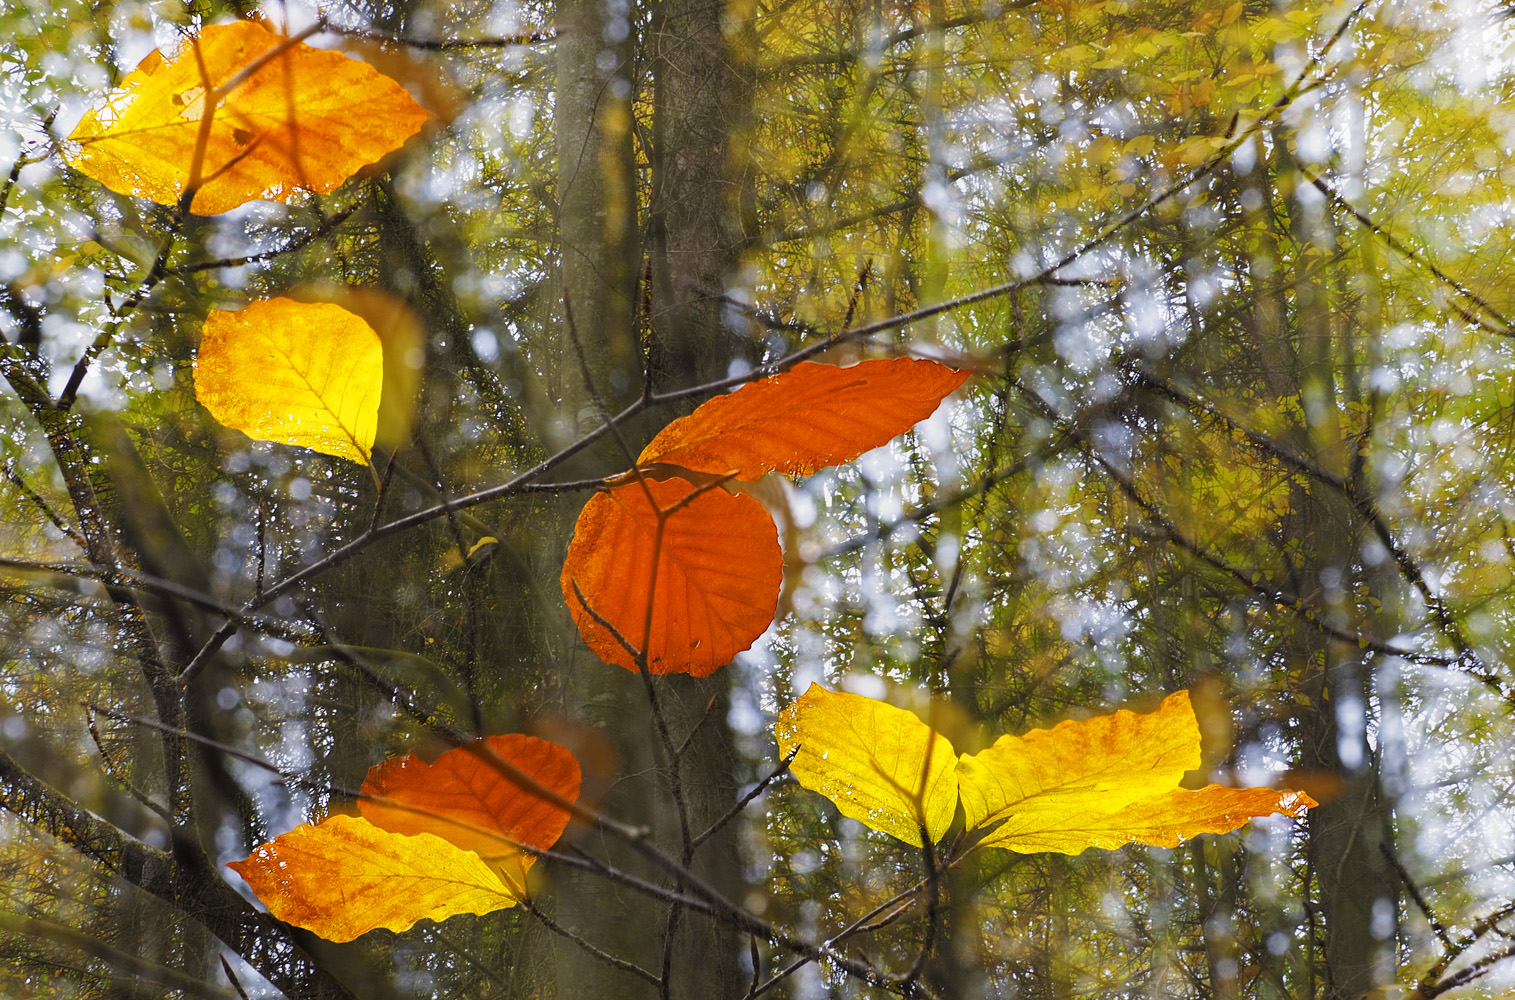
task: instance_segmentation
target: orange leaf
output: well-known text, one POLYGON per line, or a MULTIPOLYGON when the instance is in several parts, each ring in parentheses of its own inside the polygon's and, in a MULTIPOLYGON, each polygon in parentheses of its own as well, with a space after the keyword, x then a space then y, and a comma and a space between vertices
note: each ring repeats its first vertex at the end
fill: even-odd
MULTIPOLYGON (((464 850, 473 851, 489 863, 499 867, 507 884, 524 885, 525 873, 536 859, 515 849, 517 844, 546 849, 558 840, 570 818, 569 812, 511 781, 476 751, 466 746, 444 752, 430 765, 414 755, 389 759, 371 769, 362 784, 361 815, 382 829, 401 834, 431 833, 464 850)), ((570 801, 577 800, 581 777, 577 761, 569 751, 556 744, 529 736, 515 734, 490 737, 481 742, 544 788, 570 801)))
POLYGON ((847 368, 805 362, 782 374, 747 384, 734 393, 709 400, 691 414, 668 424, 641 453, 638 463, 663 463, 716 474, 735 472, 738 479, 753 481, 770 471, 803 475, 852 459, 906 431, 935 411, 942 399, 965 382, 969 373, 956 371, 930 360, 899 359, 865 361, 847 368))
POLYGON ((514 905, 518 897, 479 857, 430 834, 408 836, 383 830, 361 818, 337 814, 315 826, 303 825, 255 849, 246 860, 229 864, 248 884, 275 917, 337 942, 349 941, 376 927, 402 932, 421 919, 443 920, 458 913, 482 914, 514 905))
POLYGON ((285 201, 298 189, 328 193, 361 168, 401 146, 429 117, 397 83, 345 55, 290 43, 250 20, 206 28, 170 62, 158 51, 148 56, 103 105, 87 114, 69 138, 80 146, 68 162, 118 193, 146 197, 163 204, 175 204, 192 181, 203 116, 214 113, 198 174, 201 183, 191 208, 198 214, 217 214, 262 197, 285 201), (227 84, 233 84, 211 113, 207 106, 227 84), (232 79, 250 67, 254 67, 240 83, 232 79))
POLYGON ((593 496, 579 517, 561 575, 562 588, 571 613, 588 647, 604 660, 636 671, 636 662, 607 627, 596 621, 575 594, 575 584, 588 606, 634 647, 642 647, 651 603, 650 632, 645 636, 648 667, 652 673, 688 673, 706 677, 763 634, 773 618, 783 569, 774 521, 758 501, 715 488, 701 490, 678 478, 663 482, 631 483, 593 496), (666 521, 658 549, 658 511, 675 509, 666 521))

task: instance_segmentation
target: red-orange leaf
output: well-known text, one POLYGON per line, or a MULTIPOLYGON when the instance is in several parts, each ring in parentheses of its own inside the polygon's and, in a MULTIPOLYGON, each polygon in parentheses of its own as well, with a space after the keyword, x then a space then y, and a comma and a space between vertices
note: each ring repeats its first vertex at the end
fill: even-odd
POLYGON ((638 463, 664 463, 716 474, 735 472, 738 479, 753 481, 770 471, 802 475, 852 459, 906 431, 936 410, 942 399, 963 384, 969 375, 928 360, 889 359, 866 361, 847 368, 805 362, 784 373, 747 384, 734 393, 709 400, 690 415, 669 423, 642 452, 638 463))
POLYGON ((174 204, 191 183, 199 184, 191 210, 214 215, 263 196, 287 200, 295 190, 330 191, 362 167, 380 159, 421 128, 428 116, 400 86, 365 64, 339 54, 289 42, 251 21, 206 28, 170 61, 159 51, 148 56, 103 105, 87 114, 69 138, 79 147, 69 158, 71 165, 117 192, 174 204), (209 112, 210 128, 200 127, 209 112))
MULTIPOLYGON (((361 788, 364 798, 358 805, 363 817, 387 831, 409 835, 431 833, 464 850, 472 851, 500 870, 507 884, 519 887, 535 858, 516 849, 516 843, 545 849, 558 840, 570 817, 568 811, 504 776, 475 746, 450 749, 429 765, 415 755, 388 759, 370 770, 361 788)), ((568 801, 577 800, 581 778, 579 765, 569 750, 550 742, 522 734, 491 736, 482 742, 531 780, 568 801)))
POLYGON ((758 638, 773 620, 782 572, 782 558, 773 521, 758 501, 716 488, 699 489, 678 478, 645 484, 656 502, 655 508, 640 483, 631 483, 593 496, 580 516, 560 577, 566 602, 586 644, 604 660, 636 671, 636 662, 612 633, 589 613, 575 593, 575 585, 589 607, 635 648, 641 649, 645 637, 648 666, 652 672, 709 675, 758 638), (674 510, 666 519, 659 548, 658 510, 674 510), (649 602, 652 608, 650 633, 647 628, 649 602))

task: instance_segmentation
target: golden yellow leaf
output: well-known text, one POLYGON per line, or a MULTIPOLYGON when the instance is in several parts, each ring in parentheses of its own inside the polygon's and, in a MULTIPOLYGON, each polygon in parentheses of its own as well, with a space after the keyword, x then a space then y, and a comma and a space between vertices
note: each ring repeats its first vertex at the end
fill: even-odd
POLYGON ((425 359, 426 333, 420 317, 399 297, 377 288, 349 286, 326 281, 318 281, 289 288, 284 295, 299 302, 334 304, 361 318, 378 335, 385 360, 382 395, 379 405, 375 443, 395 449, 412 441, 413 408, 425 359))
POLYGON ((1053 852, 1075 855, 1090 847, 1113 849, 1134 843, 1172 848, 1197 834, 1225 833, 1239 828, 1250 819, 1276 813, 1298 818, 1317 803, 1303 792, 1263 788, 1237 789, 1211 784, 1200 790, 1174 789, 1157 796, 1133 802, 1117 810, 1080 810, 1048 811, 1013 814, 981 841, 980 846, 1001 847, 1021 853, 1053 852))
POLYGON ((303 825, 255 849, 245 861, 230 863, 274 916, 336 942, 349 941, 376 927, 402 932, 421 919, 443 920, 459 913, 483 914, 514 905, 518 898, 478 856, 429 833, 408 836, 383 830, 364 819, 337 814, 315 826, 303 825))
POLYGON ((843 692, 832 692, 814 684, 779 716, 775 728, 780 753, 785 756, 799 748, 789 768, 799 784, 832 800, 844 815, 919 847, 922 827, 933 842, 940 839, 951 824, 957 803, 956 753, 951 743, 912 713, 866 697, 843 692))
POLYGON ((383 350, 378 335, 360 318, 335 305, 277 298, 256 302, 237 312, 213 310, 207 318, 195 367, 195 396, 220 423, 257 439, 301 446, 367 464, 375 436, 384 370, 383 350))
POLYGON ((148 56, 102 106, 88 113, 69 137, 78 147, 67 159, 75 168, 120 193, 174 205, 194 180, 200 183, 190 209, 198 214, 216 214, 261 197, 286 200, 298 189, 327 193, 360 169, 397 148, 422 127, 428 116, 396 82, 348 56, 290 42, 249 20, 206 28, 170 61, 159 51, 148 56), (212 116, 195 169, 204 118, 212 116))
POLYGON ((1139 714, 1124 710, 1082 721, 1067 720, 1048 730, 1032 730, 1023 736, 1005 735, 976 756, 963 755, 959 767, 959 783, 968 829, 993 823, 1011 814, 1117 809, 1127 803, 1174 789, 1187 771, 1200 767, 1200 731, 1186 690, 1169 695, 1155 713, 1139 714))
POLYGON ((1142 714, 1123 711, 1082 721, 1066 721, 1048 730, 1033 730, 1021 737, 1008 735, 977 755, 963 755, 958 764, 958 782, 968 830, 998 823, 980 843, 1025 853, 1048 852, 1076 854, 1090 847, 1115 848, 1132 842, 1173 847, 1188 836, 1232 831, 1254 817, 1278 812, 1297 817, 1315 802, 1302 792, 1267 789, 1234 789, 1213 785, 1195 792, 1177 787, 1185 772, 1201 767, 1200 731, 1187 691, 1170 695, 1154 713, 1142 714))

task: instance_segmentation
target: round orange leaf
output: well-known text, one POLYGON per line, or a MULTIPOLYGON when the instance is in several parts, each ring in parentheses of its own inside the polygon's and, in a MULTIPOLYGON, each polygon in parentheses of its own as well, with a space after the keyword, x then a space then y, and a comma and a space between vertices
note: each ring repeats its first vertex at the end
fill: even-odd
POLYGON ((773 621, 782 573, 782 558, 773 521, 761 504, 746 495, 732 495, 718 488, 699 489, 682 479, 632 483, 593 496, 580 515, 561 575, 562 591, 587 646, 605 661, 637 671, 636 662, 609 628, 638 650, 645 640, 649 671, 707 676, 754 642, 773 621), (666 520, 659 545, 658 510, 671 511, 666 520))

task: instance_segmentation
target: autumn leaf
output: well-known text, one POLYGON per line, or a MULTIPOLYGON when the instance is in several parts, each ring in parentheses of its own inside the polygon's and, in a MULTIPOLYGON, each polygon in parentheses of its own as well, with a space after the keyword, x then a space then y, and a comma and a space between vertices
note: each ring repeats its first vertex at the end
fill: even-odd
POLYGON ((998 821, 1013 813, 1020 815, 1118 809, 1128 803, 1174 789, 1187 771, 1200 767, 1200 731, 1186 690, 1169 695, 1155 713, 1139 714, 1124 710, 1082 721, 1065 721, 1049 730, 1033 730, 1020 737, 1007 735, 975 756, 964 756, 959 768, 966 822, 970 829, 998 821))
POLYGON ((933 413, 944 397, 962 385, 969 375, 931 361, 901 358, 865 361, 847 368, 804 362, 784 373, 749 383, 733 393, 711 399, 687 416, 670 422, 642 451, 638 464, 662 463, 715 474, 735 473, 737 479, 752 481, 771 471, 803 475, 850 460, 893 439, 933 413))
POLYGON ((863 696, 830 691, 814 684, 779 716, 775 728, 779 751, 784 756, 795 753, 789 769, 801 785, 828 797, 844 815, 919 847, 922 827, 933 842, 940 840, 952 822, 958 799, 956 753, 951 743, 908 711, 863 696))
POLYGON ((386 361, 383 367, 383 386, 377 417, 375 443, 392 448, 404 446, 412 441, 413 409, 425 357, 426 333, 422 319, 400 297, 377 288, 353 286, 324 281, 317 281, 286 289, 285 296, 301 303, 327 303, 335 305, 358 317, 378 335, 386 361))
POLYGON ((683 672, 705 677, 751 645, 772 621, 783 569, 775 524, 761 504, 747 496, 730 494, 719 488, 697 488, 681 478, 662 481, 633 482, 595 495, 581 513, 562 569, 561 584, 571 614, 589 648, 606 661, 637 671, 636 661, 613 633, 644 653, 652 673, 683 672), (659 532, 659 511, 669 512, 659 532))
POLYGON ((275 917, 337 942, 349 941, 374 928, 403 931, 422 919, 442 920, 460 913, 483 914, 514 905, 518 898, 476 853, 461 849, 430 833, 408 836, 384 830, 362 818, 337 814, 314 826, 303 825, 255 849, 248 859, 230 864, 275 917))
POLYGON ((1022 736, 1005 735, 976 756, 962 756, 957 778, 969 830, 998 823, 980 843, 1026 853, 1043 851, 1076 854, 1090 847, 1113 848, 1134 842, 1167 847, 1200 833, 1222 833, 1238 828, 1251 818, 1277 812, 1296 817, 1315 804, 1305 793, 1267 789, 1233 789, 1215 785, 1196 791, 1177 788, 1185 772, 1200 767, 1200 732, 1187 691, 1170 695, 1154 713, 1140 714, 1124 711, 1080 721, 1066 721, 1048 730, 1033 730, 1022 736))
POLYGON ((384 372, 383 350, 378 335, 361 318, 335 305, 276 298, 252 303, 238 312, 213 310, 207 318, 195 367, 195 396, 220 423, 257 439, 296 445, 367 464, 375 436, 384 372))
POLYGON ((1236 789, 1214 784, 1197 790, 1179 788, 1132 802, 1118 809, 1047 811, 1010 815, 980 842, 980 846, 1004 848, 1021 853, 1043 852, 1077 854, 1090 847, 1112 849, 1135 843, 1171 848, 1199 834, 1220 834, 1236 830, 1251 819, 1276 813, 1298 818, 1317 803, 1304 792, 1263 788, 1236 789))
POLYGON ((929 360, 895 359, 864 362, 848 368, 807 363, 703 404, 693 414, 670 423, 641 453, 638 472, 665 510, 684 503, 664 528, 660 548, 657 512, 639 481, 629 479, 590 500, 580 517, 562 574, 563 593, 586 644, 604 660, 637 669, 626 644, 640 650, 652 600, 652 633, 647 637, 649 668, 656 673, 687 672, 704 677, 750 645, 772 622, 782 579, 782 559, 772 521, 756 501, 707 488, 731 474, 750 482, 771 471, 805 473, 850 459, 891 439, 928 415, 968 377, 929 360))
POLYGON ((845 815, 918 846, 921 824, 935 840, 945 833, 960 797, 968 830, 992 827, 978 844, 1022 852, 1079 853, 1090 847, 1114 848, 1133 843, 1171 847, 1194 835, 1234 831, 1252 818, 1277 813, 1297 818, 1316 803, 1304 792, 1265 788, 1237 789, 1214 785, 1195 791, 1177 787, 1185 772, 1200 766, 1200 732, 1187 692, 1175 692, 1152 714, 1121 712, 1002 738, 981 753, 957 758, 951 744, 911 713, 862 696, 829 692, 815 686, 780 715, 775 730, 781 754, 800 749, 790 768, 800 785, 829 797, 845 815), (923 779, 929 744, 930 777, 923 779))
POLYGON ((200 182, 190 209, 198 214, 217 214, 259 197, 287 200, 297 189, 328 193, 358 170, 397 148, 422 127, 428 116, 396 82, 348 56, 293 43, 248 20, 206 28, 171 60, 158 51, 148 56, 99 107, 87 114, 69 137, 78 147, 68 158, 73 166, 116 192, 174 205, 193 182, 200 182), (209 114, 211 123, 202 138, 202 124, 209 114))
POLYGON ((547 848, 559 838, 570 816, 563 803, 577 801, 580 782, 579 764, 566 748, 524 735, 503 735, 447 751, 429 765, 415 756, 391 759, 371 768, 362 786, 361 818, 337 814, 313 826, 304 825, 258 848, 244 861, 231 864, 275 916, 335 941, 346 941, 379 926, 400 932, 423 918, 441 920, 458 913, 484 913, 513 905, 525 892, 525 876, 534 859, 516 846, 547 848), (554 802, 530 786, 530 782, 562 801, 554 802), (519 771, 519 782, 502 772, 519 771), (493 752, 505 766, 489 758, 493 752))
MULTIPOLYGON (((370 770, 362 786, 359 810, 363 817, 382 829, 401 834, 433 833, 462 850, 473 851, 499 871, 507 884, 522 886, 535 857, 517 850, 516 844, 545 849, 557 841, 570 819, 569 811, 511 780, 473 745, 447 750, 429 765, 415 755, 388 759, 370 770)), ((522 734, 492 736, 481 742, 528 779, 569 802, 577 800, 581 777, 578 762, 568 750, 551 742, 522 734)))

